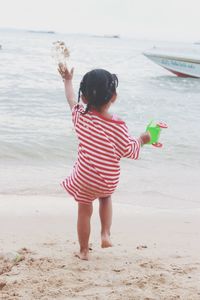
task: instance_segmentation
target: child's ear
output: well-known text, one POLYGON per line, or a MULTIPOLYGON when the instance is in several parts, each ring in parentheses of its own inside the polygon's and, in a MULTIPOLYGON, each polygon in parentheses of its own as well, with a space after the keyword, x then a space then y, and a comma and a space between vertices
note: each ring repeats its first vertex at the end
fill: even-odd
POLYGON ((114 103, 117 97, 117 93, 114 93, 111 99, 111 102, 114 103))
POLYGON ((84 104, 88 104, 88 102, 86 98, 82 95, 81 94, 81 98, 84 104))

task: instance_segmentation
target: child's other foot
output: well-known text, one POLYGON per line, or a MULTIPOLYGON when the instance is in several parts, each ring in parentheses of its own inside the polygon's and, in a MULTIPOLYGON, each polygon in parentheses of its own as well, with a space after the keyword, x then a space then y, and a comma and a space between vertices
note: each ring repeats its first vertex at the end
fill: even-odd
POLYGON ((75 257, 77 257, 82 260, 89 260, 89 254, 88 250, 83 250, 85 251, 82 251, 75 253, 75 257))
POLYGON ((112 247, 113 246, 109 235, 107 234, 102 234, 101 237, 101 247, 104 248, 112 247))

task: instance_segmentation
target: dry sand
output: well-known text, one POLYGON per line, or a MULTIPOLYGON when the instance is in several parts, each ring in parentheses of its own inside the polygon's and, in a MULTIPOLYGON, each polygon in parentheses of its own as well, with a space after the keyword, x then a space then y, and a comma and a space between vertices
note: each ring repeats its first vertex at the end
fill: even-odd
POLYGON ((91 250, 91 261, 82 261, 72 255, 78 248, 76 233, 76 204, 71 199, 51 197, 33 196, 1 196, 0 203, 0 299, 48 300, 55 299, 130 299, 138 300, 167 299, 200 300, 200 294, 200 212, 186 211, 179 212, 159 211, 136 208, 129 205, 114 204, 114 215, 112 233, 113 247, 109 249, 101 249, 99 237, 98 203, 96 202, 92 221, 91 250))

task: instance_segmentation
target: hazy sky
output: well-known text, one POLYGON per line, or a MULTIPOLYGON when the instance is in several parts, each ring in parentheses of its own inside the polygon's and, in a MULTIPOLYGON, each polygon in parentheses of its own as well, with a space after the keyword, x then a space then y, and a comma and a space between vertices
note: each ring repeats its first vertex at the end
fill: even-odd
POLYGON ((59 32, 74 33, 113 34, 117 34, 142 38, 169 40, 190 41, 200 41, 200 0, 4 0, 0 0, 0 27, 7 27, 29 29, 35 29, 54 30, 59 32))

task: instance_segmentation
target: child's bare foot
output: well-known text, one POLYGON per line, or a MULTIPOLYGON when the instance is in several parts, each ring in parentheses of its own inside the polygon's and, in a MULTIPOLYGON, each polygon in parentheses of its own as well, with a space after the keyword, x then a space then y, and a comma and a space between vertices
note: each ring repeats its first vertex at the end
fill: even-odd
POLYGON ((110 238, 109 234, 102 234, 101 237, 101 247, 104 248, 112 247, 113 246, 110 238))
POLYGON ((75 257, 77 257, 82 260, 89 260, 89 254, 88 250, 83 250, 79 252, 77 252, 75 253, 75 257))

